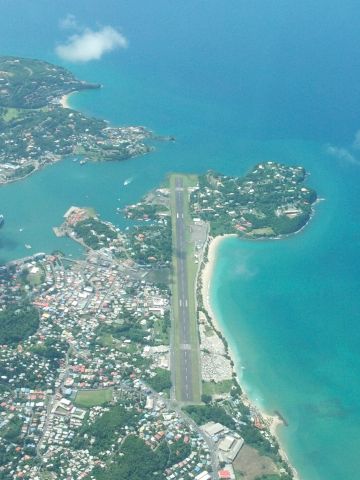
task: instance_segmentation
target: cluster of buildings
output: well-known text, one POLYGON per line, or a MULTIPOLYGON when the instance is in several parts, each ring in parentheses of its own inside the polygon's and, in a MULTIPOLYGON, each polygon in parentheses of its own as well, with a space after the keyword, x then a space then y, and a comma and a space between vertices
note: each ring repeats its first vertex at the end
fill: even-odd
POLYGON ((217 446, 218 449, 219 461, 226 464, 229 468, 237 456, 241 449, 244 444, 244 439, 237 433, 230 430, 222 424, 213 421, 205 424, 201 426, 202 430, 208 435, 210 436, 217 446))
POLYGON ((52 163, 67 155, 74 154, 85 155, 94 160, 123 159, 146 153, 152 148, 142 143, 144 139, 151 137, 151 133, 143 127, 129 127, 109 128, 104 121, 86 117, 81 113, 54 105, 45 110, 19 110, 17 115, 21 117, 22 122, 14 122, 8 121, 0 134, 0 180, 2 184, 21 176, 21 173, 28 173, 48 163, 52 163))
MULTIPOLYGON (((156 368, 169 369, 169 346, 159 343, 156 326, 169 311, 169 294, 147 281, 147 271, 132 268, 125 262, 115 261, 100 253, 90 252, 84 261, 70 263, 60 257, 40 255, 2 267, 0 280, 5 287, 1 292, 0 303, 5 309, 10 297, 16 302, 26 295, 40 312, 40 326, 36 333, 17 346, 2 346, 0 360, 1 379, 7 390, 0 408, 2 424, 7 425, 15 418, 20 420, 18 456, 0 467, 0 472, 7 472, 15 478, 38 479, 41 469, 31 460, 39 454, 45 469, 61 468, 61 476, 77 479, 89 474, 101 460, 87 451, 73 450, 72 443, 88 414, 94 409, 98 415, 107 410, 103 407, 81 408, 75 403, 78 392, 112 388, 115 402, 119 392, 144 389, 141 380, 153 375, 156 368), (124 318, 141 329, 144 341, 139 343, 124 336, 114 337, 105 329, 123 324, 124 318), (41 281, 29 286, 31 272, 41 273, 41 281), (25 444, 30 453, 24 451, 25 444)), ((151 406, 143 410, 144 414, 138 426, 138 434, 150 444, 158 432, 153 430, 156 424, 170 443, 179 440, 179 430, 191 447, 191 456, 169 470, 169 478, 194 478, 196 472, 208 463, 209 453, 203 440, 182 421, 178 413, 169 413, 167 404, 154 400, 151 406), (184 472, 189 472, 190 477, 184 477, 184 472)), ((0 447, 12 454, 13 446, 0 436, 0 447)))
POLYGON ((198 431, 182 417, 180 412, 173 410, 167 406, 164 400, 155 399, 150 397, 152 401, 147 400, 148 411, 140 422, 139 435, 152 449, 156 449, 164 441, 168 444, 169 448, 181 444, 189 446, 188 450, 189 454, 185 456, 175 463, 165 469, 165 478, 168 480, 188 480, 196 478, 199 473, 207 472, 211 464, 211 455, 208 446, 198 431))
MULTIPOLYGON (((193 213, 197 217, 211 222, 215 234, 234 233, 252 235, 269 236, 282 233, 287 221, 303 216, 307 218, 311 215, 311 205, 316 199, 315 191, 302 185, 305 178, 305 170, 301 167, 293 167, 273 162, 268 162, 258 165, 244 177, 231 177, 210 172, 200 178, 199 187, 191 196, 193 213)), ((295 232, 299 228, 295 223, 294 228, 295 232)))
MULTIPOLYGON (((153 254, 156 259, 139 266, 139 255, 155 251, 166 255, 164 246, 169 240, 171 256, 171 231, 168 214, 161 208, 152 219, 153 223, 121 236, 121 252, 115 245, 95 251, 90 249, 84 260, 75 261, 59 256, 38 255, 0 267, 0 311, 26 297, 39 310, 40 324, 37 332, 16 346, 3 345, 0 352, 0 384, 4 393, 0 409, 0 425, 15 433, 11 441, 0 433, 0 448, 5 454, 0 473, 13 479, 42 480, 47 473, 54 478, 73 480, 84 478, 95 479, 94 468, 108 468, 108 460, 116 455, 127 437, 136 434, 155 452, 165 442, 174 461, 167 465, 163 473, 166 480, 193 480, 236 479, 232 464, 242 448, 241 426, 252 424, 264 433, 264 438, 272 441, 255 410, 243 415, 240 396, 232 394, 230 385, 226 394, 213 398, 234 421, 235 431, 219 423, 209 422, 200 427, 164 393, 159 394, 145 384, 160 369, 169 370, 171 354, 169 330, 170 306, 170 291, 159 282, 155 283, 153 278, 160 278, 158 269, 169 264, 172 258, 153 254), (108 414, 113 407, 124 404, 134 413, 135 423, 121 425, 111 443, 102 448, 101 440, 87 433, 102 415, 108 414), (84 403, 79 400, 85 393, 88 400, 84 403), (217 472, 220 463, 223 467, 217 472)), ((223 340, 216 333, 204 314, 200 311, 199 326, 202 382, 225 382, 234 378, 233 365, 223 340)), ((201 260, 208 231, 203 221, 194 221, 192 233, 197 259, 201 260)), ((88 217, 88 211, 73 207, 65 214, 68 225, 74 225, 88 217)), ((166 192, 159 192, 160 205, 166 205, 166 192)), ((133 211, 143 211, 144 205, 139 203, 133 211)))

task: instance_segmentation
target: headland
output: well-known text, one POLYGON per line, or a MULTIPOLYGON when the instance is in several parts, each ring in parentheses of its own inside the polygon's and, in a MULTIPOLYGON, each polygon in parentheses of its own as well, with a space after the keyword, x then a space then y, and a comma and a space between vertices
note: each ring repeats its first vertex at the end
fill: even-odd
POLYGON ((78 156, 84 161, 100 161, 123 160, 148 153, 155 148, 148 142, 163 138, 154 136, 152 132, 141 126, 110 126, 105 120, 89 117, 71 108, 68 99, 72 93, 89 89, 98 90, 102 85, 77 80, 72 73, 63 68, 40 60, 0 56, 0 130, 3 132, 0 139, 0 185, 19 180, 47 165, 58 161, 67 156, 78 156))

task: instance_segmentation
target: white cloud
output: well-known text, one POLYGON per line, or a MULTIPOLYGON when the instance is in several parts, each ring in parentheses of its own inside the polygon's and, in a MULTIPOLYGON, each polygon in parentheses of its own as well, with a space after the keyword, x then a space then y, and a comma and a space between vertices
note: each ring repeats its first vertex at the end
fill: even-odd
MULTIPOLYGON (((56 48, 57 55, 64 60, 72 62, 87 62, 93 60, 98 60, 106 53, 114 50, 118 48, 125 48, 128 46, 128 42, 125 36, 111 26, 105 26, 100 29, 95 31, 88 28, 83 29, 81 33, 72 35, 68 39, 66 43, 58 45, 56 48)), ((74 16, 75 25, 78 25, 74 16)))
MULTIPOLYGON (((342 161, 343 161, 357 165, 360 165, 360 160, 355 157, 353 153, 351 153, 348 149, 334 146, 330 145, 328 145, 326 149, 326 151, 328 154, 333 156, 342 161)), ((355 144, 354 142, 354 146, 355 148, 355 144)), ((360 141, 360 136, 359 139, 360 141)))
POLYGON ((62 29, 69 29, 76 30, 80 28, 76 18, 73 14, 68 14, 68 15, 59 21, 59 27, 62 29))
POLYGON ((360 160, 359 156, 360 146, 360 129, 355 134, 354 140, 353 140, 352 144, 347 147, 347 148, 330 145, 326 145, 326 152, 330 155, 334 157, 343 162, 350 163, 354 165, 360 166, 360 160))

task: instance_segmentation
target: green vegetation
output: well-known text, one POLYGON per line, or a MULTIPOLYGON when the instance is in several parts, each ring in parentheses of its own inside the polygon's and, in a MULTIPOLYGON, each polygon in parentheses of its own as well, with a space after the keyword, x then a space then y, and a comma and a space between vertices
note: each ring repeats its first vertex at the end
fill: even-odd
POLYGON ((43 61, 16 57, 0 56, 0 67, 1 75, 0 86, 3 90, 0 96, 0 106, 26 109, 31 108, 39 108, 48 105, 51 100, 62 96, 68 93, 75 91, 92 88, 99 88, 100 84, 91 84, 77 80, 69 71, 63 68, 43 61))
POLYGON ((131 258, 137 263, 141 265, 155 264, 158 265, 167 266, 170 264, 172 251, 171 224, 170 220, 167 218, 158 221, 156 224, 135 227, 131 235, 131 258))
POLYGON ((312 204, 317 200, 317 195, 314 190, 303 185, 306 175, 304 168, 300 167, 293 167, 272 162, 257 164, 245 177, 233 177, 221 175, 212 171, 199 177, 199 187, 191 196, 192 212, 194 216, 199 216, 204 220, 209 221, 211 226, 211 232, 214 236, 228 233, 232 233, 253 238, 264 237, 271 237, 293 233, 301 229, 308 221, 312 212, 312 204))
POLYGON ((43 344, 32 345, 30 349, 31 352, 41 358, 45 359, 50 360, 50 368, 55 370, 55 369, 59 368, 60 361, 64 358, 66 353, 68 349, 68 345, 66 342, 49 338, 46 338, 43 344))
POLYGON ((191 447, 189 443, 185 443, 183 439, 180 439, 170 444, 165 441, 161 443, 156 452, 159 458, 159 464, 164 466, 166 468, 170 467, 175 464, 182 461, 190 455, 191 451, 191 447))
POLYGON ((158 319, 155 323, 154 325, 154 329, 155 337, 160 340, 157 342, 162 345, 168 345, 170 342, 170 331, 171 327, 170 312, 166 311, 163 316, 158 319))
POLYGON ((143 440, 135 436, 128 436, 125 440, 121 447, 120 452, 122 456, 117 455, 114 461, 109 467, 104 470, 97 468, 93 471, 97 480, 117 480, 121 479, 132 480, 157 480, 166 479, 161 472, 165 464, 160 462, 161 458, 163 461, 163 454, 159 459, 159 455, 148 447, 143 440))
POLYGON ((251 424, 248 424, 241 427, 241 434, 247 444, 257 449, 261 454, 269 456, 276 460, 278 451, 279 449, 278 445, 272 446, 269 441, 262 435, 260 431, 251 424))
POLYGON ((45 273, 43 269, 38 267, 38 271, 34 273, 30 272, 27 275, 25 282, 32 288, 40 285, 44 282, 45 278, 45 273))
POLYGON ((19 441, 19 437, 21 433, 21 428, 23 424, 23 420, 22 420, 17 416, 16 416, 11 419, 9 423, 2 428, 0 432, 0 436, 4 439, 12 443, 16 443, 19 441))
POLYGON ((63 68, 38 60, 0 56, 0 132, 0 162, 1 184, 21 178, 38 168, 70 154, 82 155, 91 160, 98 161, 120 160, 146 153, 154 149, 142 141, 153 137, 144 127, 110 127, 108 123, 100 119, 87 117, 79 112, 60 106, 59 99, 67 93, 92 88, 99 88, 100 84, 91 84, 77 80, 71 73, 63 68))
POLYGON ((107 333, 101 334, 98 340, 98 343, 103 346, 108 347, 112 347, 114 344, 114 340, 111 334, 107 333))
POLYGON ((201 401, 206 404, 207 404, 211 403, 212 399, 212 396, 204 393, 202 393, 201 397, 201 401))
POLYGON ((147 380, 148 385, 153 389, 158 392, 164 392, 169 391, 172 385, 171 379, 171 375, 170 371, 161 368, 157 368, 156 370, 156 374, 155 376, 148 379, 147 380))
POLYGON ((183 408, 184 411, 191 416, 195 422, 199 425, 212 421, 217 422, 222 424, 230 429, 235 429, 235 423, 232 417, 226 413, 226 412, 222 407, 211 405, 190 405, 183 408))
POLYGON ((145 220, 152 219, 161 214, 168 212, 168 208, 164 205, 159 204, 155 203, 147 203, 147 198, 134 206, 130 206, 125 209, 125 214, 127 218, 132 218, 138 220, 145 220))
POLYGON ((113 397, 113 392, 111 388, 103 389, 78 391, 75 400, 75 404, 80 407, 84 407, 88 408, 94 406, 103 404, 111 401, 113 397))
POLYGON ((74 225, 73 230, 79 238, 80 237, 87 246, 95 250, 99 249, 103 247, 107 247, 112 240, 116 239, 118 235, 114 229, 110 227, 107 223, 103 222, 96 218, 87 218, 87 219, 80 221, 74 225))
POLYGON ((1 108, 0 106, 0 116, 1 116, 3 121, 8 122, 17 118, 20 114, 21 110, 14 108, 1 108))
MULTIPOLYGON (((131 314, 127 315, 123 312, 121 319, 121 323, 119 324, 115 323, 111 325, 104 325, 99 328, 97 333, 102 336, 105 335, 111 335, 112 339, 123 340, 130 340, 133 342, 141 344, 152 344, 153 342, 149 337, 147 333, 131 314)), ((109 336, 106 340, 110 341, 109 336)))
POLYGON ((95 422, 91 424, 86 424, 79 430, 78 434, 73 441, 73 447, 79 449, 86 448, 90 448, 90 438, 94 437, 95 441, 91 448, 96 452, 103 451, 110 447, 110 446, 119 435, 124 427, 131 427, 136 425, 139 414, 130 407, 126 407, 121 405, 116 405, 100 416, 96 418, 95 422))
POLYGON ((22 305, 9 305, 4 311, 0 312, 0 344, 5 344, 14 345, 26 339, 37 331, 39 324, 39 316, 37 311, 31 304, 24 304, 22 305))
POLYGON ((230 393, 231 389, 233 385, 233 380, 223 380, 225 381, 217 382, 203 382, 202 385, 202 389, 204 394, 211 395, 215 395, 219 394, 230 393))

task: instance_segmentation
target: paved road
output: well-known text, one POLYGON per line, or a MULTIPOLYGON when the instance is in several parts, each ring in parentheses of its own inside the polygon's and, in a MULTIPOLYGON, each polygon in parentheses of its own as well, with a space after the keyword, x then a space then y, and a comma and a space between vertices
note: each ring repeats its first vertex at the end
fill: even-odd
POLYGON ((193 382, 193 377, 190 325, 189 299, 188 276, 186 260, 186 227, 184 215, 184 195, 187 195, 187 189, 183 187, 183 180, 177 177, 175 183, 176 188, 175 195, 176 239, 176 253, 178 296, 179 305, 178 306, 178 319, 179 323, 178 327, 180 350, 178 358, 180 361, 181 386, 181 391, 176 392, 176 400, 189 402, 194 401, 193 382))

